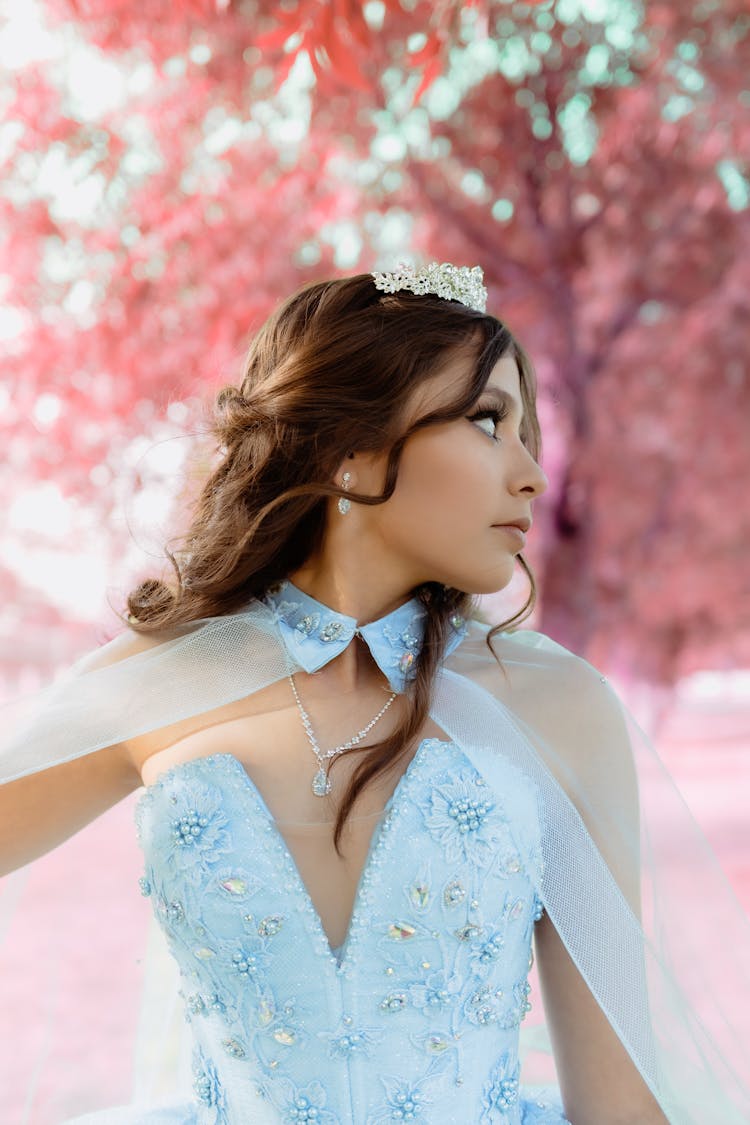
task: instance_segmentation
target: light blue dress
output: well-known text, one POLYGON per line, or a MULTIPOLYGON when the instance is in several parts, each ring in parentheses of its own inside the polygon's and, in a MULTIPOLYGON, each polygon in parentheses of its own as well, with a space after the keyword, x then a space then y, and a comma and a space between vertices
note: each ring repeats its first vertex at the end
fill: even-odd
MULTIPOLYGON (((182 763, 162 774, 139 798, 135 823, 146 866, 140 888, 149 898, 180 971, 181 991, 193 1041, 194 1102, 157 1111, 141 1120, 202 1125, 383 1125, 394 1122, 449 1125, 565 1125, 559 1091, 526 1092, 520 1082, 519 1027, 529 1008, 529 974, 533 925, 541 917, 539 817, 533 782, 508 763, 502 791, 492 788, 457 743, 429 737, 419 745, 373 833, 345 944, 333 951, 300 874, 266 804, 238 758, 224 752, 182 763)), ((290 651, 312 671, 350 643, 356 624, 284 582, 269 594, 290 651)), ((403 684, 421 640, 419 603, 410 602, 360 632, 394 687, 403 684)), ((456 618, 449 648, 461 642, 466 627, 456 618)))

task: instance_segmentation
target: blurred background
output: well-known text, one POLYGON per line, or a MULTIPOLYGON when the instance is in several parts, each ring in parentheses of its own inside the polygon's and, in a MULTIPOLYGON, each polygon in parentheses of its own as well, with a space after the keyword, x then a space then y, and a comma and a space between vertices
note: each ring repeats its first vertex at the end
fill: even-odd
MULTIPOLYGON (((548 490, 538 502, 527 556, 538 578, 539 604, 527 624, 587 658, 612 679, 653 739, 746 910, 750 911, 750 416, 750 3, 746 0, 545 0, 541 2, 386 0, 150 0, 0 0, 0 513, 0 693, 11 697, 48 681, 76 657, 119 632, 125 593, 140 576, 165 572, 163 550, 205 465, 202 407, 220 385, 237 380, 251 334, 282 298, 311 279, 435 260, 483 266, 491 310, 519 336, 536 364, 548 490)), ((123 960, 127 959, 128 912, 146 904, 122 904, 122 881, 141 874, 126 801, 97 824, 119 896, 95 909, 123 910, 123 960)), ((75 838, 5 885, 6 901, 38 901, 46 919, 63 893, 56 867, 78 846, 75 838)), ((40 1081, 24 1105, 9 1106, 2 1120, 59 1121, 61 1084, 40 1081)), ((509 616, 525 602, 527 589, 520 567, 516 582, 482 607, 493 622, 509 616)), ((106 1034, 115 1042, 131 981, 124 970, 106 1034)), ((37 941, 32 931, 15 939, 27 951, 37 941)))

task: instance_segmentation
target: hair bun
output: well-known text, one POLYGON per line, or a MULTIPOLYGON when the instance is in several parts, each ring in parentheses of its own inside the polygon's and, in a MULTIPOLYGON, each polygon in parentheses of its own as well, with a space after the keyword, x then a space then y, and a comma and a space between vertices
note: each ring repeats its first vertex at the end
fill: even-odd
POLYGON ((217 395, 214 406, 214 428, 217 436, 223 445, 228 446, 243 438, 250 429, 263 423, 265 420, 254 405, 246 398, 238 387, 231 385, 221 388, 217 395))
POLYGON ((128 619, 131 624, 146 622, 158 618, 160 614, 167 612, 171 609, 175 602, 175 594, 165 582, 160 579, 145 579, 139 583, 127 598, 128 619))

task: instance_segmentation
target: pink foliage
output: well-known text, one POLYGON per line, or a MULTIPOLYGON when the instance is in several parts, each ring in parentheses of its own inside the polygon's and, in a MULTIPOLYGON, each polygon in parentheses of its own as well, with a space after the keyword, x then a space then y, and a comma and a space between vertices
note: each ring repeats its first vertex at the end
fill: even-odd
POLYGON ((650 3, 633 47, 612 48, 609 81, 581 77, 592 46, 607 46, 604 25, 556 23, 525 79, 496 71, 470 87, 447 120, 421 110, 431 137, 362 180, 356 170, 374 162, 373 141, 411 106, 418 108, 468 40, 532 39, 540 4, 419 2, 410 10, 386 0, 382 29, 371 27, 358 0, 302 0, 293 6, 196 0, 140 5, 114 0, 46 0, 49 25, 73 23, 82 37, 125 65, 149 59, 156 79, 121 107, 86 121, 75 116, 53 64, 31 64, 6 81, 5 119, 23 125, 2 166, 0 272, 8 277, 5 299, 27 324, 0 360, 0 380, 11 388, 3 438, 14 468, 3 494, 48 476, 109 519, 115 498, 101 476, 116 477, 125 444, 150 428, 172 402, 189 401, 236 377, 247 336, 283 295, 310 279, 339 272, 329 224, 348 220, 363 240, 358 269, 370 269, 381 249, 376 221, 396 207, 413 216, 412 251, 434 259, 483 264, 493 309, 519 334, 537 362, 541 395, 557 425, 563 463, 539 509, 530 555, 540 580, 542 603, 536 626, 603 665, 611 661, 667 684, 696 667, 746 663, 750 657, 750 608, 743 593, 748 538, 750 211, 730 201, 718 167, 748 168, 750 42, 740 0, 705 18, 697 4, 650 3), (313 70, 310 130, 294 143, 272 138, 261 116, 303 52, 313 70), (41 162, 58 148, 104 185, 96 210, 70 219, 52 195, 34 190, 41 162), (53 423, 30 422, 38 396, 59 395, 62 411, 53 423), (222 151, 207 152, 205 139, 226 120, 241 124, 222 151), (571 150, 589 129, 591 153, 573 160, 571 150), (577 119, 569 109, 575 97, 587 99, 577 119), (49 270, 55 253, 66 261, 65 270, 49 270), (690 94, 682 113, 666 109, 690 94), (78 312, 82 281, 90 303, 78 312))

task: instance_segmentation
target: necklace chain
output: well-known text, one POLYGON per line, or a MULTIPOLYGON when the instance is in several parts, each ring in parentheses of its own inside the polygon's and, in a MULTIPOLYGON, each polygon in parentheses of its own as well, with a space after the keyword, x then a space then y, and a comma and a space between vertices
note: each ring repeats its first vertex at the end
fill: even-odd
POLYGON ((312 748, 318 761, 319 768, 313 779, 312 786, 313 793, 317 796, 325 796, 330 792, 332 787, 326 764, 339 754, 356 745, 360 742, 391 705, 396 697, 397 693, 392 691, 389 699, 377 715, 363 728, 359 732, 346 742, 325 752, 321 750, 313 731, 309 716, 301 703, 292 674, 288 675, 297 705, 301 715, 303 725, 312 748))

